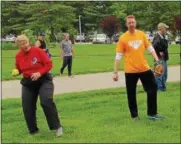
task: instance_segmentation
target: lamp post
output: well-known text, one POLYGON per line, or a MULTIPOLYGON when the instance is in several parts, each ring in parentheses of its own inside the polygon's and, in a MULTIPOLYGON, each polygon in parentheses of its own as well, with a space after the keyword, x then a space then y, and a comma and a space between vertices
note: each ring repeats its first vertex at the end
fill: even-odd
POLYGON ((48 21, 50 25, 50 33, 51 31, 50 38, 50 42, 52 42, 54 38, 53 33, 52 20, 51 16, 50 18, 49 16, 48 21))
POLYGON ((81 42, 81 15, 79 15, 79 26, 80 38, 80 44, 81 42))

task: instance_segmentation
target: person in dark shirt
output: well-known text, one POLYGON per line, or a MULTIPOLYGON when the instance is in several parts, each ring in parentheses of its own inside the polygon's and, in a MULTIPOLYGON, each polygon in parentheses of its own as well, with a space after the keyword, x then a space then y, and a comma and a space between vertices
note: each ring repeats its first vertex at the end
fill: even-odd
POLYGON ((45 33, 39 33, 38 39, 35 44, 35 46, 40 48, 45 51, 45 53, 49 56, 47 57, 51 58, 51 55, 48 48, 47 47, 45 40, 45 33))
POLYGON ((156 77, 156 79, 158 90, 165 91, 166 89, 167 73, 168 69, 167 71, 167 61, 169 60, 168 51, 168 41, 165 37, 166 33, 166 29, 169 27, 167 25, 163 23, 159 23, 158 26, 158 33, 155 35, 152 43, 155 50, 160 60, 162 60, 162 62, 164 66, 164 71, 163 75, 159 76, 161 77, 156 77))
POLYGON ((25 36, 27 35, 21 35, 16 38, 16 43, 20 49, 15 58, 15 67, 20 72, 18 73, 23 75, 23 77, 20 82, 22 85, 22 103, 23 111, 27 126, 30 134, 35 134, 39 132, 39 130, 37 126, 36 117, 36 106, 37 100, 39 95, 41 107, 42 107, 50 130, 57 130, 56 133, 57 136, 61 136, 63 134, 62 130, 62 126, 59 119, 57 109, 53 99, 53 94, 54 88, 53 79, 50 73, 49 72, 52 68, 52 62, 45 53, 42 49, 32 46, 29 45, 29 39, 25 36))

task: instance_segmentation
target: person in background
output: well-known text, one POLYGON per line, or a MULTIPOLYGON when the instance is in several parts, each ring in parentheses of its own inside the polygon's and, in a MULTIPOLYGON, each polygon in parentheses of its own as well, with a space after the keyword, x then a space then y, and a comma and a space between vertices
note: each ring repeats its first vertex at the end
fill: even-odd
POLYGON ((69 35, 70 34, 66 33, 64 35, 64 40, 61 42, 60 47, 60 56, 63 60, 63 62, 62 66, 60 70, 60 74, 62 75, 66 66, 68 66, 68 76, 71 77, 72 77, 72 60, 74 57, 74 48, 73 48, 71 40, 69 39, 69 35))
POLYGON ((169 28, 169 26, 168 26, 164 23, 159 23, 157 27, 158 28, 158 32, 154 37, 152 44, 159 58, 162 62, 164 67, 164 71, 163 75, 159 76, 161 77, 156 77, 156 79, 158 90, 162 91, 166 91, 167 72, 168 71, 167 68, 167 61, 169 60, 168 49, 168 40, 166 38, 167 28, 169 28))
POLYGON ((47 57, 51 58, 51 55, 48 48, 47 47, 45 40, 45 33, 39 33, 38 38, 38 39, 35 44, 35 46, 40 48, 45 51, 45 53, 49 56, 47 57))

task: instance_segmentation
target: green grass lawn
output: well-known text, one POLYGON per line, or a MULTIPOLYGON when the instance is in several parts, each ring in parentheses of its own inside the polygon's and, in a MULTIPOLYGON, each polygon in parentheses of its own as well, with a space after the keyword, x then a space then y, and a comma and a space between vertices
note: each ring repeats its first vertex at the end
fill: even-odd
MULTIPOLYGON (((113 66, 115 55, 115 49, 116 45, 114 44, 86 44, 88 45, 82 44, 77 44, 73 47, 75 47, 75 58, 73 61, 73 73, 74 75, 79 74, 93 73, 102 72, 108 72, 113 71, 113 66)), ((15 77, 15 78, 10 75, 11 71, 14 67, 14 57, 17 51, 18 50, 2 50, 2 80, 18 79, 21 77, 15 77)), ((58 44, 57 44, 56 48, 49 49, 53 56, 53 66, 54 64, 52 71, 53 75, 59 75, 59 71, 62 64, 62 61, 59 56, 60 54, 58 44)), ((180 54, 180 49, 179 45, 173 45, 169 45, 170 60, 168 61, 168 65, 179 65, 180 63, 180 57, 179 52, 180 54)), ((153 64, 153 59, 151 55, 147 54, 146 53, 146 57, 151 67, 153 64)), ((123 59, 121 62, 120 68, 122 71, 123 67, 123 59)), ((65 69, 65 76, 67 73, 67 69, 65 69)))
POLYGON ((55 136, 55 132, 49 131, 43 112, 38 101, 37 119, 38 117, 38 125, 40 129, 40 134, 33 136, 29 135, 27 130, 22 111, 21 105, 21 101, 19 98, 15 99, 8 99, 2 100, 2 143, 66 143, 98 143, 102 142, 117 143, 157 143, 161 142, 164 143, 180 143, 180 83, 168 83, 168 92, 158 92, 158 107, 159 113, 167 117, 163 120, 157 121, 151 121, 146 119, 146 95, 143 91, 143 88, 140 86, 137 91, 137 98, 140 120, 138 121, 133 121, 130 117, 128 108, 125 88, 109 89, 75 93, 65 94, 55 96, 55 101, 60 115, 61 121, 64 127, 64 135, 58 138, 55 136))

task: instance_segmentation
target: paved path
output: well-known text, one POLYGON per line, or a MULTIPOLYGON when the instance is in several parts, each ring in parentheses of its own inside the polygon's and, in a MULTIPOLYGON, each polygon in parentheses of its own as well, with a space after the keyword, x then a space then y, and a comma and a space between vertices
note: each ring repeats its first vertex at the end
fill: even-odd
MULTIPOLYGON (((54 94, 58 94, 75 92, 93 90, 99 89, 114 88, 121 87, 125 87, 125 82, 124 73, 125 72, 121 71, 119 73, 120 80, 118 82, 114 82, 112 79, 112 72, 101 73, 91 74, 80 75, 76 75, 72 78, 70 78, 66 76, 58 76, 54 78, 54 82, 55 88, 54 94)), ((12 81, 4 81, 0 84, 2 84, 2 97, 3 99, 8 98, 20 98, 21 96, 21 85, 19 80, 14 80, 12 81)), ((180 81, 180 66, 172 66, 168 68, 168 82, 171 82, 180 81)), ((140 83, 141 82, 137 83, 140 84, 140 83)))

